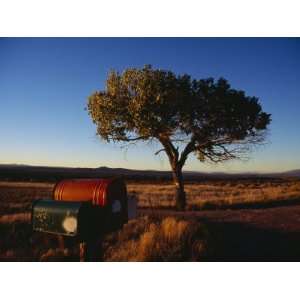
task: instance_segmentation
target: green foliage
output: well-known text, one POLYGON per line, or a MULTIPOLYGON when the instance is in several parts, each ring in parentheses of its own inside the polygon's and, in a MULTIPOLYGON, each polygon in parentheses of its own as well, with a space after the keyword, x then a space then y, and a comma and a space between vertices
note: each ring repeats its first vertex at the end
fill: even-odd
POLYGON ((148 65, 141 69, 130 68, 121 73, 111 71, 107 79, 105 90, 96 92, 89 97, 87 109, 93 121, 97 126, 97 134, 106 141, 120 141, 127 142, 131 141, 156 139, 162 143, 163 149, 168 155, 173 171, 176 166, 182 168, 189 153, 194 152, 201 161, 210 160, 216 162, 238 157, 248 150, 247 146, 253 144, 260 144, 265 140, 264 132, 271 120, 270 115, 262 111, 258 98, 246 96, 244 91, 232 89, 228 82, 222 78, 216 81, 212 78, 196 80, 187 75, 176 75, 170 71, 155 69, 148 65), (180 156, 175 143, 186 145, 180 156))

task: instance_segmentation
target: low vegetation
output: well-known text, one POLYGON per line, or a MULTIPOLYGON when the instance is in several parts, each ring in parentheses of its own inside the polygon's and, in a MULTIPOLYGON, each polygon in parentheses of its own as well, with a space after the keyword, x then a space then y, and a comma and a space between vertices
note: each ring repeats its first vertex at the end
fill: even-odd
MULTIPOLYGON (((300 199, 300 180, 277 180, 263 181, 249 180, 237 181, 215 181, 200 183, 186 184, 187 202, 187 210, 195 210, 213 208, 232 207, 236 205, 259 204, 300 199)), ((139 207, 162 208, 169 208, 174 206, 173 184, 137 184, 128 184, 128 192, 137 196, 139 207)))
MULTIPOLYGON (((179 218, 169 217, 165 218, 141 216, 135 220, 131 220, 121 231, 108 235, 104 242, 104 260, 109 261, 197 261, 205 260, 214 250, 209 228, 198 220, 191 218, 179 218)), ((63 247, 56 236, 41 234, 32 234, 30 223, 31 216, 30 211, 32 200, 51 197, 53 184, 43 183, 12 183, 0 182, 0 260, 5 261, 78 261, 79 255, 78 246, 68 240, 63 247)), ((186 185, 188 208, 196 210, 201 209, 231 207, 253 203, 274 203, 296 201, 300 198, 300 180, 293 179, 289 180, 257 181, 258 180, 214 181, 190 184, 186 185)), ((174 204, 173 197, 173 184, 128 183, 128 194, 137 196, 139 208, 169 208, 174 204)))
MULTIPOLYGON (((122 230, 112 233, 105 238, 104 243, 104 261, 197 261, 205 259, 209 252, 208 236, 208 232, 205 227, 196 221, 190 220, 189 221, 170 217, 161 219, 144 216, 131 221, 124 226, 122 230)), ((77 243, 67 240, 62 244, 58 237, 54 236, 36 233, 32 234, 29 219, 12 217, 1 221, 0 226, 1 241, 0 244, 0 261, 79 261, 79 247, 77 243)))
POLYGON ((112 261, 199 261, 204 259, 211 250, 209 246, 209 237, 208 232, 204 226, 193 220, 187 220, 177 219, 173 217, 167 217, 161 220, 154 220, 146 216, 129 222, 121 231, 108 237, 106 243, 109 245, 105 252, 105 260, 112 261))

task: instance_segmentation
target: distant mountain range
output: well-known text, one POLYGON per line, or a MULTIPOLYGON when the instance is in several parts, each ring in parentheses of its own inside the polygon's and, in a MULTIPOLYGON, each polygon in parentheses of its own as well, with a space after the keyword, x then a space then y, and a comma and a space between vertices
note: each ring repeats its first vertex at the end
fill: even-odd
MULTIPOLYGON (((170 171, 144 170, 136 170, 121 168, 111 168, 102 166, 97 168, 82 168, 60 167, 36 166, 13 164, 0 164, 0 180, 12 180, 55 181, 67 178, 89 178, 102 177, 123 176, 127 179, 136 180, 170 180, 172 175, 170 171)), ((285 172, 271 173, 232 173, 216 172, 210 173, 191 171, 185 171, 184 176, 185 180, 196 180, 194 181, 210 179, 229 179, 254 178, 267 178, 296 177, 300 178, 300 169, 285 172)))

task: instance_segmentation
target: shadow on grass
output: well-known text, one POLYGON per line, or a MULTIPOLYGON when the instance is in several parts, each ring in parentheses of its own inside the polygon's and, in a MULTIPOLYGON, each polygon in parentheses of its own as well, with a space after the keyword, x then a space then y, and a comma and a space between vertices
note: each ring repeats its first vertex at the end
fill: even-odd
POLYGON ((279 200, 254 202, 236 203, 231 203, 233 204, 227 203, 213 203, 208 202, 203 204, 204 205, 200 208, 190 206, 192 210, 203 210, 224 209, 250 209, 269 208, 287 206, 295 205, 300 204, 300 199, 288 199, 284 200, 279 200))
MULTIPOLYGON (((230 209, 234 210, 243 209, 262 209, 267 208, 280 207, 296 205, 300 205, 300 200, 298 197, 297 199, 275 200, 271 200, 255 202, 232 203, 216 202, 205 202, 200 204, 192 205, 187 205, 187 210, 190 211, 219 210, 225 210, 230 209)), ((138 210, 153 211, 154 216, 157 210, 168 211, 174 211, 176 207, 169 205, 171 206, 158 206, 153 207, 145 206, 138 206, 138 210)))
POLYGON ((205 221, 205 218, 201 218, 200 221, 206 225, 213 241, 214 252, 205 260, 210 261, 272 261, 276 262, 281 261, 300 261, 300 233, 296 232, 281 232, 258 228, 247 225, 237 222, 215 222, 205 221))

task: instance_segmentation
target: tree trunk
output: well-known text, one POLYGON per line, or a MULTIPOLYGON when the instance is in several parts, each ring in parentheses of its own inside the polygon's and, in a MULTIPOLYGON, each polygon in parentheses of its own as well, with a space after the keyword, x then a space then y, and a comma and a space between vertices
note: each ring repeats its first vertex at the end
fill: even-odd
POLYGON ((178 166, 177 166, 173 168, 173 178, 175 185, 175 191, 176 209, 180 211, 181 211, 185 210, 186 204, 186 195, 184 189, 184 185, 182 173, 182 168, 181 168, 178 166))

